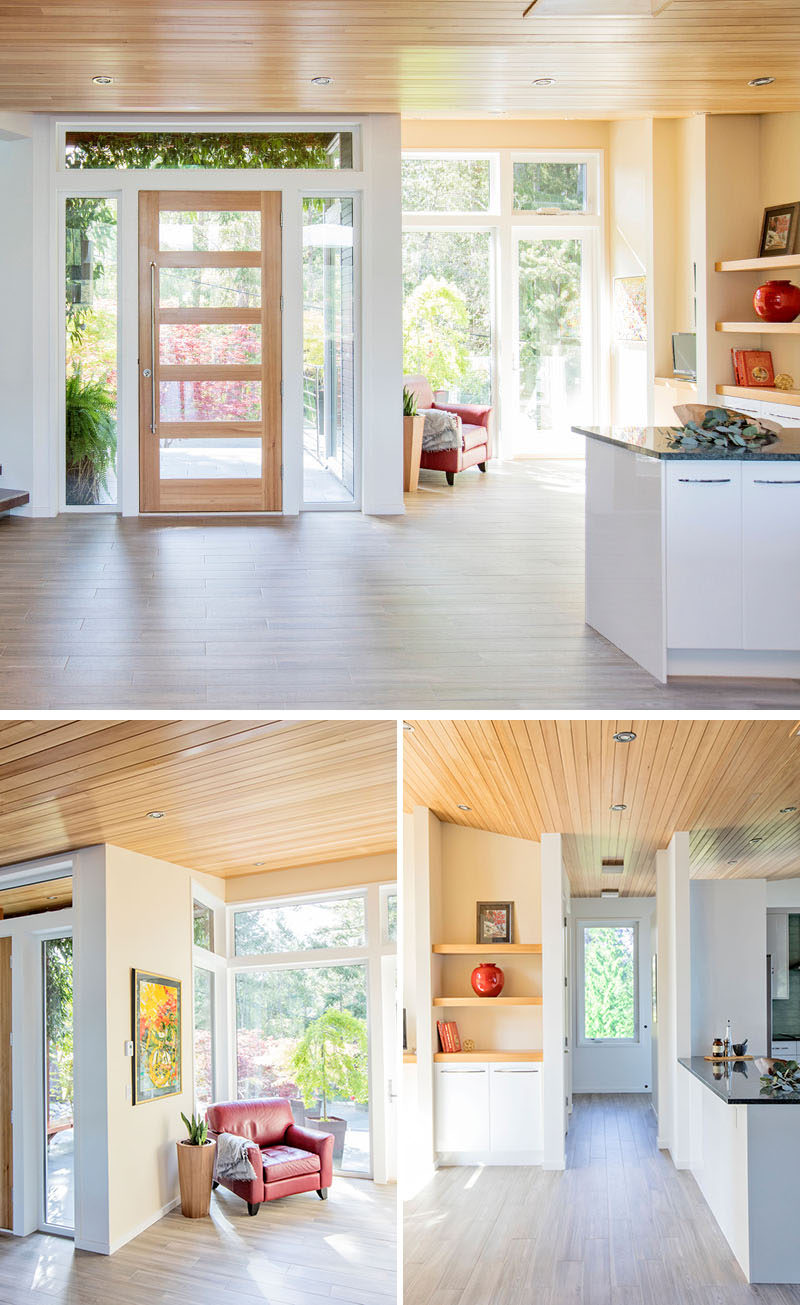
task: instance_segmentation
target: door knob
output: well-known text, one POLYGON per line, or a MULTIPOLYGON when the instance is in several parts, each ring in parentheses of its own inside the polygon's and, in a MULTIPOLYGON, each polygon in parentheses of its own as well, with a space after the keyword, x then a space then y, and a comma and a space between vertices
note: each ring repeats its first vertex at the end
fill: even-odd
POLYGON ((143 371, 143 375, 145 378, 149 378, 152 374, 151 369, 146 367, 143 371))

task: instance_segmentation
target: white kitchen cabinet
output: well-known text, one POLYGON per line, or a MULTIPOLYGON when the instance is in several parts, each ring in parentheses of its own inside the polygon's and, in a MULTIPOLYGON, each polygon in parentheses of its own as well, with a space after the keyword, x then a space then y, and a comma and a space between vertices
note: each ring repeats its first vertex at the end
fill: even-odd
POLYGON ((797 1042, 793 1040, 781 1040, 777 1041, 773 1040, 771 1046, 771 1057, 778 1058, 797 1060, 797 1042))
POLYGON ((490 1138, 491 1150, 497 1152, 540 1152, 543 1147, 541 1071, 538 1066, 516 1063, 504 1064, 500 1063, 490 1065, 490 1138))
POLYGON ((766 461, 742 466, 742 574, 743 596, 743 646, 748 649, 782 650, 800 648, 800 462, 779 463, 766 461))
POLYGON ((666 465, 666 581, 667 647, 677 649, 733 649, 742 647, 741 463, 733 461, 701 461, 675 460, 666 465))
POLYGON ((437 1152, 484 1152, 490 1149, 489 1100, 489 1065, 474 1063, 466 1065, 446 1063, 435 1065, 435 1148, 437 1152))
POLYGON ((789 997, 789 916, 787 911, 767 910, 767 951, 771 958, 772 999, 785 999, 789 997))

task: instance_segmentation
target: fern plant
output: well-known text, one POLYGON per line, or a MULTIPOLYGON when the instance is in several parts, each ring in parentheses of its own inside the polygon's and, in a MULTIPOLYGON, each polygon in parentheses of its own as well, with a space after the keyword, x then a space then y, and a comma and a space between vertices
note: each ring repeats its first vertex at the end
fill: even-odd
POLYGON ((181 1111, 181 1117, 189 1133, 188 1144, 194 1146, 204 1146, 207 1140, 208 1126, 206 1120, 192 1114, 190 1121, 181 1111))
POLYGON ((403 389, 403 415, 412 417, 418 415, 417 401, 414 393, 404 386, 403 389))
POLYGON ((86 505, 99 502, 101 488, 107 489, 107 476, 115 461, 117 444, 115 410, 116 398, 101 381, 83 381, 79 370, 67 379, 65 400, 66 414, 66 465, 68 489, 68 501, 72 504, 86 505))

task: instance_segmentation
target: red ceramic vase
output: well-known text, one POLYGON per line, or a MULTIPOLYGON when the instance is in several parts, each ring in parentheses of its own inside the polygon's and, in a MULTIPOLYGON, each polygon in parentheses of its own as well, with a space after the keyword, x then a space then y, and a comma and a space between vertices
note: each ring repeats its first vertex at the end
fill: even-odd
POLYGON ((471 977, 471 984, 476 994, 481 997, 497 997, 501 992, 504 985, 504 973, 496 964, 487 962, 482 963, 473 970, 471 977))
POLYGON ((771 280, 758 287, 754 294, 753 301, 756 314, 763 320, 770 322, 792 322, 800 313, 800 287, 787 280, 771 280))

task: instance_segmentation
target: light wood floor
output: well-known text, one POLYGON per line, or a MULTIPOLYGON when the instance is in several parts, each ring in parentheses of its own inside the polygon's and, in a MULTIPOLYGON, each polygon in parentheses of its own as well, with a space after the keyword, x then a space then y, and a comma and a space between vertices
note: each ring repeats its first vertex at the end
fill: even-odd
POLYGON ((667 1155, 657 1150, 655 1123, 648 1095, 577 1096, 569 1133, 567 1168, 563 1173, 544 1172, 539 1168, 442 1169, 408 1207, 404 1221, 404 1305, 600 1305, 799 1305, 800 1287, 749 1287, 691 1175, 675 1169, 667 1155))
POLYGON ((422 472, 420 493, 408 496, 406 517, 365 518, 358 514, 310 513, 297 518, 146 519, 80 515, 46 520, 0 519, 0 709, 178 709, 488 709, 795 709, 800 703, 800 682, 680 680, 665 688, 583 623, 583 472, 581 463, 492 463, 487 476, 470 469, 449 489, 440 473, 422 472))
POLYGON ((257 1216, 250 1219, 244 1202, 220 1188, 212 1199, 212 1218, 187 1221, 176 1209, 111 1257, 75 1252, 69 1240, 36 1234, 23 1239, 0 1237, 0 1303, 11 1305, 256 1305, 396 1305, 396 1189, 357 1180, 335 1179, 326 1203, 312 1192, 263 1205, 257 1216))

